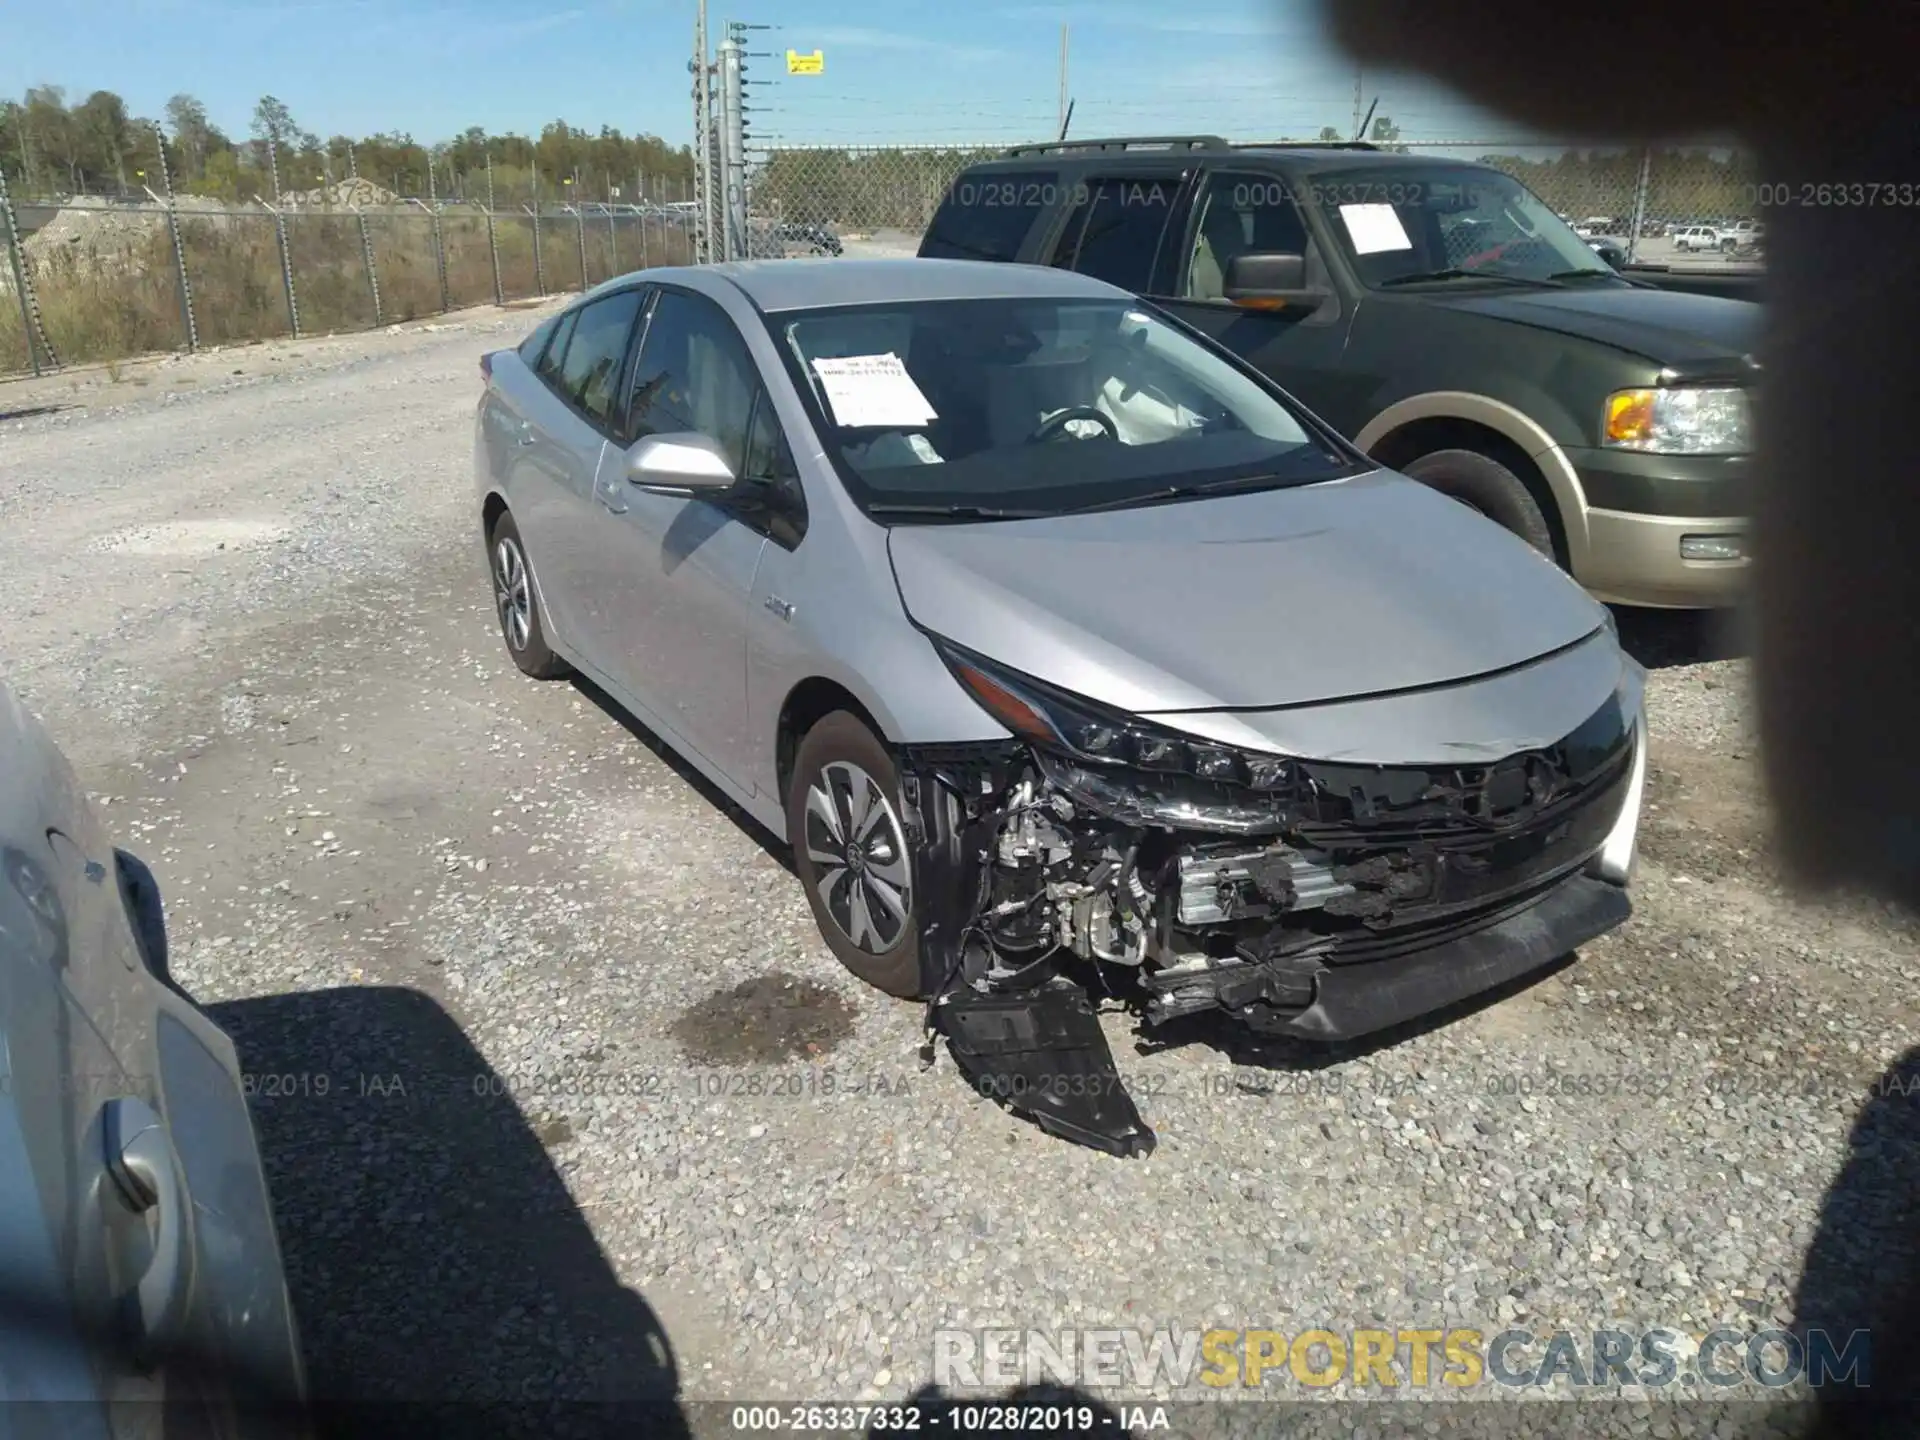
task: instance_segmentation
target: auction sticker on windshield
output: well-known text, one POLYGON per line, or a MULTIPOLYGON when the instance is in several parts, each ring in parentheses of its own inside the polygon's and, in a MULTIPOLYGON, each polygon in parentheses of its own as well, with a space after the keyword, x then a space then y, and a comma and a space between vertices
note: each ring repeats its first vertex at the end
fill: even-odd
POLYGON ((837 424, 845 428, 878 427, 918 428, 931 422, 937 414, 895 353, 877 355, 819 358, 811 362, 825 390, 837 424))
POLYGON ((1412 243, 1394 207, 1384 203, 1341 204, 1339 211, 1351 237, 1355 252, 1362 255, 1413 248, 1412 243))

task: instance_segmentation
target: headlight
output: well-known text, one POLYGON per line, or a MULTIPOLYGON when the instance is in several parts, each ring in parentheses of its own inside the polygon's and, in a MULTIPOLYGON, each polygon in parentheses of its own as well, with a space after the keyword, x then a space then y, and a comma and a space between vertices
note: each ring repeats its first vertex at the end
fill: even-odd
POLYGON ((1728 387, 1678 387, 1624 390, 1610 395, 1606 401, 1602 429, 1604 446, 1656 454, 1742 455, 1751 451, 1751 407, 1747 390, 1728 387))
POLYGON ((1162 730, 1007 669, 938 639, 934 646, 959 682, 987 712, 1017 735, 1042 748, 1087 763, 1169 773, 1275 791, 1289 789, 1296 779, 1295 762, 1285 757, 1227 748, 1162 730))

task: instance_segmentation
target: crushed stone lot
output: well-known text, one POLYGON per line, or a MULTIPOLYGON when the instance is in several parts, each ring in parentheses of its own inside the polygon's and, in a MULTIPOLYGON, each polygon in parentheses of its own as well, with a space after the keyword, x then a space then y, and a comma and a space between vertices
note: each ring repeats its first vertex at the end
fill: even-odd
POLYGON ((369 1397, 595 1398, 674 1392, 689 1400, 899 1399, 931 1378, 936 1331, 1446 1328, 1703 1332, 1865 1324, 1873 1277, 1896 1268, 1917 1107, 1879 1082, 1917 1037, 1915 922, 1872 901, 1796 899, 1772 864, 1742 660, 1699 660, 1659 617, 1622 621, 1650 661, 1654 753, 1635 919, 1541 981, 1435 1024, 1341 1053, 1242 1045, 1231 1031, 1198 1025, 1144 1049, 1128 1016, 1105 1017, 1117 1059, 1160 1143, 1150 1160, 1122 1162, 1050 1139, 917 1057, 922 1010, 860 986, 825 950, 776 838, 756 830, 589 689, 521 678, 496 633, 472 501, 471 443, 481 352, 516 342, 545 310, 481 310, 384 333, 284 343, 0 387, 0 503, 10 596, 0 666, 76 762, 118 839, 153 864, 168 900, 177 975, 234 1035, 248 1070, 316 1390, 369 1397), (1863 1109, 1875 1128, 1831 1197, 1863 1109))

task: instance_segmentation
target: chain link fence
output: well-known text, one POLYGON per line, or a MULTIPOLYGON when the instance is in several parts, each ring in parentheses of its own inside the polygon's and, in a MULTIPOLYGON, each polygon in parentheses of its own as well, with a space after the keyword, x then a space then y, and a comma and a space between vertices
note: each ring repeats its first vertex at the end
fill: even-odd
POLYGON ((472 306, 575 292, 636 269, 692 262, 690 218, 669 206, 593 203, 517 207, 393 200, 370 208, 353 205, 216 206, 183 196, 174 204, 6 204, 0 236, 9 253, 0 264, 0 375, 292 336, 365 330, 472 306))
MULTIPOLYGON (((1387 147, 1429 159, 1484 162, 1516 177, 1591 239, 1612 239, 1638 263, 1760 262, 1764 236, 1738 227, 1756 216, 1758 188, 1750 158, 1740 152, 1703 147, 1604 150, 1538 142, 1435 141, 1387 147)), ((793 253, 795 247, 831 250, 836 242, 867 254, 913 254, 942 199, 965 167, 1006 154, 1004 144, 967 147, 785 147, 756 154, 747 176, 754 254, 793 253)))

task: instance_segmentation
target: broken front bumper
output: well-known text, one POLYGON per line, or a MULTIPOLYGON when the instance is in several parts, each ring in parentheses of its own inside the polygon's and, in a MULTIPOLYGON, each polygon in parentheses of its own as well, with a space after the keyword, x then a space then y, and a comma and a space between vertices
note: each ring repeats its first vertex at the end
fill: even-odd
POLYGON ((901 754, 902 795, 914 858, 925 988, 935 1000, 928 1019, 981 1090, 1029 1113, 1049 1130, 1120 1153, 1138 1153, 1153 1143, 1119 1084, 1085 993, 1126 995, 1149 1025, 1211 1010, 1263 1031, 1331 1042, 1366 1035, 1450 1006, 1542 968, 1625 921, 1646 772, 1646 727, 1636 666, 1611 698, 1557 741, 1468 765, 1349 765, 1237 751, 1127 720, 1119 741, 1160 768, 1109 762, 1027 741, 911 748, 901 754))

